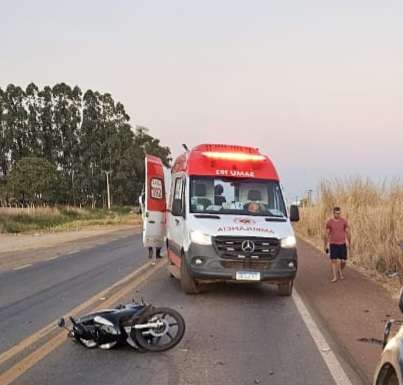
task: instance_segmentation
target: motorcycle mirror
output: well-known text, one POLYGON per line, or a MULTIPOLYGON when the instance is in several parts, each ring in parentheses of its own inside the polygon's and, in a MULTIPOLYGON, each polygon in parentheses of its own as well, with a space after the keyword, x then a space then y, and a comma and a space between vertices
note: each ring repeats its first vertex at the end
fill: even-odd
POLYGON ((66 319, 62 318, 58 321, 58 326, 61 327, 65 327, 65 320, 66 319))
POLYGON ((400 311, 403 313, 403 286, 400 291, 399 304, 400 311))

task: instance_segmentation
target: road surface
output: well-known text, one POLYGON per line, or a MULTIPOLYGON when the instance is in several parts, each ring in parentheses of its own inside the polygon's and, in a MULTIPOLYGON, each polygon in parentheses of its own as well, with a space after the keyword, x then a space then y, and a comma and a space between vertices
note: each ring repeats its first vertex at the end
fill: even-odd
POLYGON ((0 273, 0 330, 4 331, 0 338, 0 382, 25 385, 128 384, 185 384, 200 385, 209 384, 332 385, 358 385, 362 383, 354 368, 344 359, 333 353, 334 341, 322 340, 327 330, 320 331, 314 320, 301 313, 301 297, 278 297, 276 288, 268 285, 251 284, 233 285, 226 284, 210 286, 201 296, 188 296, 182 293, 179 283, 168 275, 165 267, 158 266, 143 282, 130 288, 126 283, 118 290, 130 289, 120 301, 142 296, 156 305, 169 306, 179 310, 186 320, 187 328, 183 341, 173 350, 160 354, 152 353, 142 354, 127 348, 108 351, 100 350, 87 350, 69 340, 57 338, 55 330, 37 338, 31 345, 29 339, 40 329, 126 276, 147 262, 139 235, 131 235, 94 248, 37 263, 25 268, 0 273), (26 348, 18 350, 18 343, 26 343, 26 348))

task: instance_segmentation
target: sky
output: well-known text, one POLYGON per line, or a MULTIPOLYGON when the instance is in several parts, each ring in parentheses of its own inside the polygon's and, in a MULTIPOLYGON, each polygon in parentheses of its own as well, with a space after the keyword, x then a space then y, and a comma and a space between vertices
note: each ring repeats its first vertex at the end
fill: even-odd
POLYGON ((62 82, 111 94, 124 104, 133 124, 145 126, 177 155, 182 151, 181 144, 186 143, 190 147, 203 143, 222 143, 254 146, 270 156, 278 168, 288 198, 301 197, 310 189, 316 189, 320 179, 361 175, 379 181, 385 178, 403 177, 403 1, 341 0, 336 1, 316 0, 275 1, 265 0, 169 0, 122 0, 16 1, 0 0, 0 88, 12 83, 24 87, 31 82, 41 86, 62 82))

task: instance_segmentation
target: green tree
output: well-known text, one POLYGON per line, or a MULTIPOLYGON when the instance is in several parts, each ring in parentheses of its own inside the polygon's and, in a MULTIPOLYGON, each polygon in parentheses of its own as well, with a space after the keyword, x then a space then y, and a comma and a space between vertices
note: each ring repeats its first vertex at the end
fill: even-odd
POLYGON ((133 202, 140 194, 144 184, 145 174, 145 168, 144 159, 146 154, 157 156, 161 159, 165 166, 168 168, 172 160, 170 149, 167 147, 160 146, 160 141, 149 134, 149 129, 142 126, 136 126, 134 141, 131 146, 130 154, 131 158, 131 163, 134 168, 135 174, 135 178, 134 197, 133 202))
POLYGON ((10 83, 5 90, 0 90, 0 174, 3 184, 11 177, 8 186, 12 186, 19 199, 49 200, 49 196, 42 190, 33 194, 26 190, 23 180, 19 179, 24 189, 19 191, 15 173, 18 173, 17 162, 24 158, 44 158, 56 170, 59 178, 57 202, 97 206, 106 204, 106 171, 110 174, 111 195, 115 204, 134 204, 144 182, 144 154, 152 154, 160 157, 167 166, 171 161, 169 148, 161 145, 159 140, 151 136, 146 128, 138 127, 133 131, 129 117, 122 103, 115 101, 111 94, 88 90, 83 95, 79 87, 72 87, 62 82, 52 87, 46 86, 41 90, 32 82, 25 90, 10 83))
POLYGON ((34 157, 26 157, 19 160, 14 166, 9 175, 7 182, 7 189, 13 194, 14 198, 25 203, 48 203, 53 201, 55 191, 58 184, 58 175, 55 165, 54 165, 45 159, 34 157))
POLYGON ((8 85, 4 94, 5 104, 7 112, 5 118, 5 122, 8 128, 10 151, 10 158, 11 164, 13 164, 23 157, 29 155, 31 151, 29 147, 27 120, 28 115, 24 105, 25 97, 25 92, 19 87, 11 84, 8 85))
POLYGON ((5 92, 0 88, 0 177, 6 177, 8 172, 11 148, 10 144, 11 136, 9 126, 7 123, 7 116, 8 112, 5 92))
POLYGON ((41 108, 39 97, 38 95, 39 91, 38 87, 34 83, 30 83, 27 87, 25 91, 25 104, 27 112, 27 123, 26 128, 27 132, 26 134, 27 146, 31 155, 39 157, 43 156, 42 152, 41 143, 41 124, 40 120, 41 108))
POLYGON ((52 90, 49 86, 45 86, 38 94, 40 107, 40 118, 39 118, 41 130, 40 131, 40 136, 39 140, 41 148, 41 156, 43 157, 53 164, 57 164, 59 145, 58 138, 59 136, 56 131, 53 123, 54 119, 54 103, 53 99, 52 90))
POLYGON ((78 171, 77 169, 78 163, 77 157, 79 156, 79 132, 81 124, 81 91, 77 86, 73 89, 64 83, 61 83, 54 86, 52 90, 54 105, 54 120, 53 118, 54 133, 57 137, 56 141, 58 150, 57 159, 57 165, 63 176, 62 184, 67 197, 70 197, 71 202, 75 205, 76 199, 76 185, 75 181, 78 171))

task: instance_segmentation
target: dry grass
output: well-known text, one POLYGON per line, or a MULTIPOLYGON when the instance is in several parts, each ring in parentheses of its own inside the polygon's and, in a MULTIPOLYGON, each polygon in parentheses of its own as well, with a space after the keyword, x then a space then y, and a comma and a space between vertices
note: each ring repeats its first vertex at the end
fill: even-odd
POLYGON ((95 226, 121 224, 134 224, 140 221, 138 214, 132 214, 130 208, 116 208, 109 211, 105 209, 93 209, 64 206, 59 207, 14 208, 0 208, 0 232, 16 233, 57 231, 74 230, 89 226, 95 226))
POLYGON ((352 249, 350 259, 353 263, 368 270, 383 273, 390 271, 398 271, 403 272, 403 252, 399 246, 399 242, 403 240, 403 185, 402 181, 385 182, 380 185, 361 178, 327 181, 322 182, 320 186, 320 195, 318 201, 312 205, 301 209, 301 220, 296 226, 297 233, 310 240, 319 247, 323 249, 324 222, 331 216, 333 206, 340 206, 344 217, 348 220, 352 235, 352 249))
POLYGON ((55 216, 60 215, 60 211, 58 208, 54 207, 25 207, 21 208, 7 207, 0 207, 0 216, 5 216, 14 217, 20 215, 24 215, 41 216, 39 215, 55 216))

